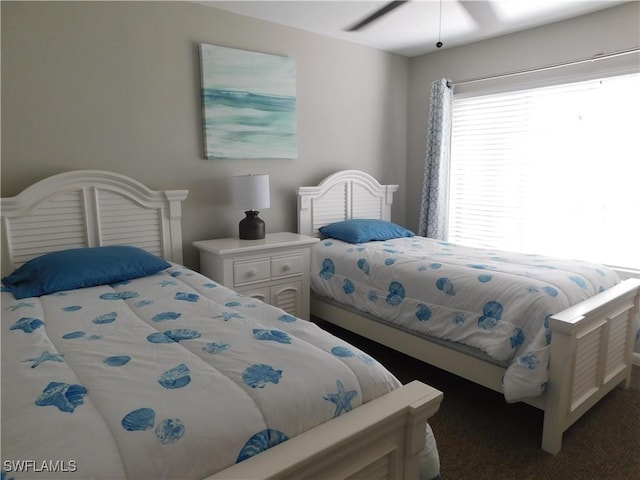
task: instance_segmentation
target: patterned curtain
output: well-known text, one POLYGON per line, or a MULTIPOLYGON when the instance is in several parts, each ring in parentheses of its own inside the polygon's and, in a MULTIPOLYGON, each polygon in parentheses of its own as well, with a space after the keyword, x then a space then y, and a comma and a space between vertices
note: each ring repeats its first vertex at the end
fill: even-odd
POLYGON ((447 79, 442 79, 432 83, 430 102, 423 185, 418 235, 443 240, 447 239, 446 225, 448 209, 448 202, 449 168, 452 113, 453 87, 447 79))

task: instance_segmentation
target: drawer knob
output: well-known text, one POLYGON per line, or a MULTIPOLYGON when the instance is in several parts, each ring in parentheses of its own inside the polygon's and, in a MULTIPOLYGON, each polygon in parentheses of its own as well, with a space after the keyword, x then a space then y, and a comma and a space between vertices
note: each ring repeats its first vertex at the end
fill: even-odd
POLYGON ((291 270, 291 264, 287 263, 283 265, 282 266, 282 270, 285 272, 287 272, 291 270))
POLYGON ((258 274, 259 273, 258 270, 254 269, 247 271, 247 277, 252 278, 256 277, 258 274))

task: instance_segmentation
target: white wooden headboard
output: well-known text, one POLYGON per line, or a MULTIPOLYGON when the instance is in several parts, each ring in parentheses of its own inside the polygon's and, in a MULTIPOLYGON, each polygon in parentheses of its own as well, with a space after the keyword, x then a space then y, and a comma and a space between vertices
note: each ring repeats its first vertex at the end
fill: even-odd
POLYGON ((123 175, 99 170, 78 170, 55 175, 37 182, 15 196, 1 199, 2 253, 2 274, 6 275, 27 261, 45 253, 72 248, 118 245, 131 245, 140 247, 167 260, 182 264, 181 202, 188 196, 188 190, 153 191, 137 181, 123 175))
POLYGON ((375 178, 364 172, 356 170, 344 170, 333 174, 327 177, 316 186, 304 186, 298 188, 298 229, 300 234, 312 236, 319 236, 318 228, 334 222, 350 219, 366 218, 390 220, 393 200, 393 193, 398 190, 398 185, 381 185, 375 178))

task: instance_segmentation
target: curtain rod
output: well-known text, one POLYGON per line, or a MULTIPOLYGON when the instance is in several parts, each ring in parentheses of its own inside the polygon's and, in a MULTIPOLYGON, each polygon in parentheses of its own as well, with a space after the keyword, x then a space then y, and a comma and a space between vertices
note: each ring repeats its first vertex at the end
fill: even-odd
POLYGON ((592 62, 599 60, 611 58, 640 52, 640 47, 634 47, 629 49, 610 53, 606 53, 597 54, 593 57, 572 61, 554 64, 511 72, 499 74, 456 81, 451 81, 447 82, 447 86, 451 87, 466 84, 501 78, 514 76, 548 70, 585 63, 592 62))

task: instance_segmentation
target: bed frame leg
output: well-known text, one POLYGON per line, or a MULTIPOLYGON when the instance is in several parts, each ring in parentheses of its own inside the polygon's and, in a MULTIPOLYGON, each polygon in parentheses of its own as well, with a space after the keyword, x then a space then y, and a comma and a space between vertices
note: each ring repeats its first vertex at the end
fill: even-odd
POLYGON ((552 316, 550 322, 553 338, 551 349, 548 373, 549 377, 544 407, 544 416, 541 449, 555 456, 561 451, 563 435, 567 425, 567 415, 569 414, 575 353, 577 349, 575 336, 571 334, 556 328, 557 321, 552 316))
POLYGON ((561 450, 562 446, 563 432, 559 427, 559 423, 551 419, 549 415, 545 414, 543 428, 541 449, 553 455, 557 455, 561 450))

